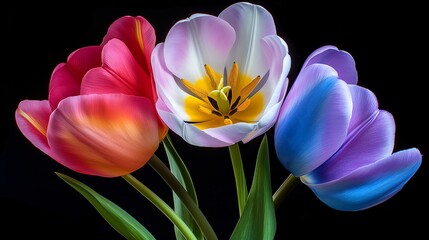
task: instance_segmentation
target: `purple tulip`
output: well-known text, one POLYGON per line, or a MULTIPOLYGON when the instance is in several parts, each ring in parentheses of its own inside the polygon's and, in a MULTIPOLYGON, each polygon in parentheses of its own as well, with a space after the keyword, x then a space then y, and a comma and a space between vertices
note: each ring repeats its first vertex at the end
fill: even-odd
POLYGON ((280 161, 286 169, 296 176, 314 192, 319 199, 332 208, 347 211, 353 211, 362 210, 381 203, 396 194, 420 167, 422 156, 418 149, 413 148, 393 153, 395 134, 395 122, 393 117, 389 112, 379 109, 376 96, 369 90, 357 85, 357 73, 354 60, 350 54, 333 46, 324 46, 313 52, 306 61, 282 106, 274 133, 276 153, 280 161))

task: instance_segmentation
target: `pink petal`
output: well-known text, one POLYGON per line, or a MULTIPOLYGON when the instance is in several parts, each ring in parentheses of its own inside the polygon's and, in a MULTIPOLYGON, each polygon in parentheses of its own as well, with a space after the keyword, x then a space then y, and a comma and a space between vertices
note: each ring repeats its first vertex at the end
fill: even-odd
POLYGON ((86 174, 107 177, 119 176, 133 172, 143 166, 155 152, 160 142, 159 135, 159 129, 156 112, 150 100, 146 98, 119 94, 93 94, 67 98, 61 102, 52 115, 48 130, 48 141, 53 151, 57 154, 59 162, 72 170, 86 174))
POLYGON ((90 46, 88 47, 80 48, 69 55, 67 63, 61 63, 57 65, 53 72, 51 76, 49 88, 49 101, 52 108, 55 109, 60 101, 65 98, 71 96, 80 95, 80 87, 82 79, 86 72, 92 68, 101 66, 101 47, 97 46, 90 46))
POLYGON ((151 69, 150 61, 150 57, 156 42, 156 37, 154 29, 150 23, 144 18, 140 16, 133 17, 131 16, 123 16, 112 23, 109 28, 106 35, 103 39, 102 45, 106 45, 109 40, 116 38, 124 42, 130 50, 136 60, 140 65, 147 75, 150 75, 151 69))
POLYGON ((81 90, 82 94, 99 93, 122 93, 130 95, 134 95, 147 97, 155 102, 153 93, 153 89, 151 76, 146 74, 141 68, 134 58, 131 52, 123 42, 117 39, 112 39, 104 46, 102 54, 103 63, 102 67, 92 69, 84 77, 81 90))
POLYGON ((37 101, 39 100, 22 100, 19 104, 16 110, 15 115, 15 119, 18 127, 24 136, 36 147, 46 154, 52 157, 53 155, 47 140, 47 130, 49 119, 51 112, 51 108, 47 100, 37 101))

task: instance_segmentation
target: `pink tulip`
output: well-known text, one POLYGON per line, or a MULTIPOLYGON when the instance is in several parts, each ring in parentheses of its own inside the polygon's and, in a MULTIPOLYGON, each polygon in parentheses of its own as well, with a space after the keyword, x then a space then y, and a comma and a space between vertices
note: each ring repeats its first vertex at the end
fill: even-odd
POLYGON ((150 57, 155 44, 155 32, 150 23, 142 17, 123 16, 112 23, 103 39, 101 45, 80 48, 69 55, 67 62, 58 64, 51 75, 48 100, 24 100, 20 102, 15 115, 17 124, 22 133, 31 143, 56 161, 73 170, 84 174, 111 177, 121 176, 132 172, 142 167, 152 156, 165 136, 168 129, 160 119, 155 109, 155 104, 157 97, 151 69, 150 57))

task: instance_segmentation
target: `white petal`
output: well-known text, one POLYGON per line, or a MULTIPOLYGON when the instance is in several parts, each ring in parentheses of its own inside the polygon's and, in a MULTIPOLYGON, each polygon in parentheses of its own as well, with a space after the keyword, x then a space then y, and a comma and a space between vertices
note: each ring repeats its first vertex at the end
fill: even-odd
POLYGON ((261 46, 263 37, 270 35, 276 35, 276 29, 272 15, 267 10, 260 6, 244 2, 240 2, 232 5, 227 8, 219 14, 219 17, 230 23, 237 33, 237 38, 227 63, 227 67, 231 66, 233 61, 237 62, 241 71, 252 76, 263 75, 267 72, 269 65, 267 62, 263 61, 264 57, 264 54, 261 46))
POLYGON ((172 27, 167 36, 165 42, 165 59, 166 65, 171 72, 178 77, 187 79, 189 81, 193 82, 205 75, 204 64, 209 64, 216 72, 223 73, 227 57, 235 40, 235 34, 234 30, 228 23, 221 19, 214 16, 203 14, 193 14, 190 18, 179 21, 172 27))
POLYGON ((164 55, 164 44, 160 43, 154 48, 152 55, 152 61, 153 73, 156 85, 156 88, 158 96, 170 110, 172 112, 180 118, 186 121, 190 120, 188 115, 185 111, 184 104, 185 98, 189 96, 189 94, 182 90, 176 81, 172 74, 167 68, 165 64, 164 55))
POLYGON ((168 108, 161 99, 158 99, 156 106, 158 113, 163 120, 170 129, 190 144, 197 146, 206 147, 222 147, 232 145, 232 143, 223 141, 209 135, 205 132, 197 128, 192 125, 185 122, 172 112, 168 108))
POLYGON ((278 36, 271 35, 264 38, 263 47, 265 57, 270 64, 270 68, 269 73, 267 80, 259 91, 263 93, 264 99, 267 103, 263 104, 269 108, 280 101, 283 101, 289 82, 287 76, 289 72, 291 64, 290 56, 288 53, 288 48, 286 42, 278 36))
POLYGON ((227 144, 223 146, 229 146, 233 144, 241 141, 250 133, 256 130, 258 126, 254 123, 250 124, 242 122, 234 124, 228 125, 227 125, 215 128, 210 128, 204 131, 207 133, 207 134, 226 143, 227 144))
POLYGON ((256 130, 249 133, 241 142, 246 143, 268 131, 271 127, 273 127, 276 122, 279 111, 282 104, 282 102, 281 101, 276 104, 266 109, 265 108, 264 114, 263 114, 261 119, 258 121, 256 130))

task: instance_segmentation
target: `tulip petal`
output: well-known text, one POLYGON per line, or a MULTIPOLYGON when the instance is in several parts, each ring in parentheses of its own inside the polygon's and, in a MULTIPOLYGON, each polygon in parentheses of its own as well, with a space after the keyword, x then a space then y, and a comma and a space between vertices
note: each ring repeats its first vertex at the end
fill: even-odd
POLYGON ((268 61, 264 61, 265 58, 262 46, 262 38, 269 35, 276 35, 276 27, 272 15, 265 9, 263 7, 245 2, 240 2, 231 5, 220 13, 218 17, 227 21, 235 30, 237 38, 231 51, 230 58, 227 66, 231 66, 234 61, 238 63, 241 71, 251 76, 264 75, 267 71, 269 66, 267 65, 268 61))
POLYGON ((174 78, 165 65, 163 50, 164 52, 164 44, 160 43, 155 48, 152 55, 153 73, 156 80, 155 82, 158 96, 162 99, 163 103, 169 108, 171 112, 175 114, 184 121, 201 122, 207 122, 217 117, 215 115, 203 114, 199 112, 196 114, 192 114, 192 111, 198 111, 199 106, 210 108, 206 102, 195 98, 194 101, 186 101, 186 99, 191 98, 189 94, 181 88, 183 83, 177 83, 178 78, 174 78), (185 107, 185 100, 187 103, 186 108, 185 107))
POLYGON ((285 92, 286 92, 289 81, 287 77, 291 66, 291 60, 290 56, 288 52, 288 46, 284 40, 277 36, 272 35, 264 38, 262 47, 265 54, 265 58, 270 64, 270 69, 267 80, 264 84, 260 89, 255 89, 263 93, 263 96, 270 96, 267 101, 266 106, 272 105, 284 100, 285 92))
POLYGON ((371 116, 378 112, 378 102, 375 94, 368 89, 355 85, 349 85, 349 88, 352 95, 353 107, 352 117, 350 123, 349 129, 349 133, 353 131, 357 127, 367 120, 371 118, 371 116))
POLYGON ((255 138, 268 131, 276 122, 279 111, 281 107, 282 102, 280 102, 270 107, 266 109, 265 109, 264 113, 255 126, 254 129, 245 136, 241 142, 246 143, 255 138))
POLYGON ((97 67, 101 66, 101 46, 90 46, 88 47, 84 47, 77 50, 70 54, 68 58, 67 63, 61 63, 57 65, 53 72, 51 76, 49 88, 49 101, 53 109, 55 109, 60 101, 65 98, 71 96, 75 96, 80 94, 80 87, 82 79, 88 70, 97 67))
POLYGON ((304 183, 311 188, 319 199, 329 206, 335 209, 345 211, 356 211, 366 209, 386 201, 400 191, 406 183, 415 173, 421 165, 422 156, 419 150, 415 148, 399 151, 388 157, 368 165, 357 169, 348 175, 330 182, 325 182, 318 184, 314 184, 305 177, 301 178, 304 183))
POLYGON ((193 145, 203 147, 222 147, 231 145, 235 142, 226 142, 211 136, 204 131, 197 128, 191 124, 185 122, 179 117, 175 114, 170 111, 170 110, 162 100, 163 99, 159 98, 156 104, 156 106, 158 113, 169 128, 171 130, 182 138, 187 142, 193 145))
POLYGON ((93 94, 66 98, 52 114, 48 130, 48 141, 52 151, 56 153, 61 164, 73 170, 84 174, 111 177, 121 176, 132 172, 143 166, 155 152, 160 142, 158 131, 157 114, 150 100, 144 97, 130 96, 119 94, 93 94))
POLYGON ((329 46, 324 46, 317 49, 312 53, 310 55, 306 60, 303 66, 303 68, 309 65, 317 63, 326 64, 334 68, 338 73, 340 79, 345 81, 350 84, 357 84, 358 79, 357 76, 357 70, 355 66, 355 62, 352 56, 347 52, 343 50, 338 50, 338 48, 334 46, 328 45, 329 46))
POLYGON ((49 156, 53 157, 54 155, 51 150, 48 143, 47 138, 47 129, 50 115, 52 110, 47 100, 38 101, 40 100, 22 100, 19 104, 16 110, 15 115, 15 119, 18 127, 24 136, 36 147, 49 156))
POLYGON ((238 123, 229 125, 225 125, 220 127, 214 128, 210 128, 203 131, 207 133, 207 134, 211 136, 224 142, 226 144, 222 147, 226 146, 229 146, 242 140, 249 134, 253 132, 253 131, 257 129, 257 124, 252 124, 240 122, 238 123))
MULTIPOLYGON (((170 111, 185 121, 189 121, 191 120, 189 116, 186 112, 184 108, 184 103, 186 98, 189 97, 189 94, 182 90, 165 64, 164 53, 164 43, 159 43, 155 48, 152 55, 152 60, 153 72, 158 96, 162 99, 162 101, 170 111)), ((201 121, 207 120, 209 119, 198 119, 201 121)))
POLYGON ((312 172, 308 177, 315 180, 311 182, 326 182, 340 178, 359 168, 391 155, 394 145, 395 124, 392 115, 386 111, 380 110, 379 114, 375 114, 351 134, 348 137, 344 144, 331 159, 317 169, 312 172))
POLYGON ((122 93, 130 95, 144 96, 154 100, 152 89, 152 81, 150 76, 145 73, 136 61, 127 46, 121 41, 117 39, 111 39, 104 47, 102 53, 103 64, 102 67, 91 69, 84 77, 81 88, 82 94, 99 93, 122 93))
POLYGON ((116 38, 120 40, 126 44, 130 50, 136 60, 140 65, 147 75, 150 75, 151 70, 150 59, 151 54, 155 45, 156 39, 155 31, 151 24, 144 18, 140 16, 133 17, 129 16, 123 16, 118 19, 111 24, 103 40, 101 45, 105 45, 110 40, 116 38))
POLYGON ((209 64, 217 73, 223 73, 225 66, 226 60, 235 40, 235 34, 234 30, 228 23, 221 19, 210 15, 202 14, 193 14, 190 18, 179 21, 173 26, 167 35, 164 48, 165 60, 166 65, 171 72, 177 77, 186 79, 191 82, 193 82, 205 75, 204 64, 209 64))
POLYGON ((287 45, 280 37, 272 35, 264 38, 263 45, 263 50, 265 54, 265 58, 271 63, 269 75, 266 82, 264 84, 261 89, 255 89, 262 93, 263 96, 268 96, 263 99, 267 102, 263 105, 268 109, 272 106, 280 102, 283 102, 285 96, 289 81, 287 77, 291 66, 291 61, 287 45))
MULTIPOLYGON (((275 130, 274 138, 275 142, 275 148, 279 159, 286 169, 296 176, 300 176, 308 173, 321 165, 335 153, 345 140, 352 111, 352 105, 351 96, 346 83, 334 77, 329 77, 322 80, 318 80, 316 85, 311 88, 292 105, 284 105, 282 111, 282 117, 278 120, 275 130)), ((326 67, 318 68, 313 65, 306 70, 315 70, 308 73, 304 70, 305 77, 310 77, 317 78, 325 75, 321 71, 326 67)))
POLYGON ((302 98, 306 97, 310 91, 322 81, 328 78, 338 78, 337 72, 331 67, 326 65, 318 64, 313 64, 301 70, 300 74, 297 77, 285 99, 283 107, 279 116, 279 122, 286 115, 289 110, 293 108, 294 105, 302 101, 302 98))
MULTIPOLYGON (((254 130, 249 133, 242 141, 246 143, 269 130, 275 123, 277 119, 281 105, 285 97, 288 84, 288 80, 287 75, 290 68, 290 57, 288 53, 288 49, 286 44, 282 39, 277 36, 272 35, 264 38, 264 50, 267 59, 270 59, 271 63, 269 76, 267 80, 259 91, 264 96, 268 96, 269 98, 263 98, 265 109, 257 123, 254 130)), ((239 113, 237 113, 237 118, 240 118, 239 113)))

